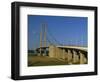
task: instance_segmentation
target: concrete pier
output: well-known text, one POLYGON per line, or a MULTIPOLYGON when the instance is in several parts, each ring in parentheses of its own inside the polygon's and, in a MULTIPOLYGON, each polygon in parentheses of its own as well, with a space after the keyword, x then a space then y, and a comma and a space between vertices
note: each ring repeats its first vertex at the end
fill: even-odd
POLYGON ((68 62, 68 64, 83 64, 87 63, 87 59, 84 54, 80 51, 79 52, 79 53, 76 51, 72 49, 67 49, 67 52, 65 49, 57 47, 53 45, 50 45, 49 48, 49 55, 48 53, 49 57, 61 59, 63 59, 63 60, 68 62))

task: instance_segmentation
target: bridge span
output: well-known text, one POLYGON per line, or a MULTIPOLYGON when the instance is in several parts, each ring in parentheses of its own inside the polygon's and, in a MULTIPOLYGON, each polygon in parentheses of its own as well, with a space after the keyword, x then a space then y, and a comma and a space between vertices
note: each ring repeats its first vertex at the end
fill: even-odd
MULTIPOLYGON (((67 61, 69 65, 70 64, 84 64, 88 63, 88 54, 87 56, 88 52, 87 47, 81 47, 77 45, 79 44, 75 44, 78 46, 65 46, 63 42, 62 44, 58 42, 59 41, 55 39, 49 31, 49 35, 51 36, 51 39, 48 39, 50 38, 46 36, 48 35, 47 32, 48 34, 47 29, 47 24, 45 23, 43 23, 40 31, 40 42, 39 40, 40 43, 39 48, 36 49, 35 51, 36 51, 38 56, 47 56, 51 58, 56 58, 63 61, 67 61)), ((70 43, 69 45, 71 45, 70 43)), ((82 41, 83 43, 83 40, 82 41)))
POLYGON ((71 46, 57 46, 51 45, 48 47, 41 47, 41 54, 40 52, 40 48, 35 49, 38 51, 38 55, 41 56, 47 56, 52 58, 56 58, 61 60, 68 61, 69 64, 76 63, 84 64, 88 63, 88 58, 87 53, 88 55, 87 50, 87 48, 85 47, 71 46))

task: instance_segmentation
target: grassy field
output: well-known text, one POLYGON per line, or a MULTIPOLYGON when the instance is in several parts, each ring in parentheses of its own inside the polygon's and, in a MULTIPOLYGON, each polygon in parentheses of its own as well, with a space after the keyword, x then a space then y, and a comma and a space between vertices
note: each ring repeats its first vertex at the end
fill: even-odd
POLYGON ((69 64, 65 61, 60 59, 52 58, 51 58, 47 56, 38 56, 28 55, 28 66, 44 66, 57 65, 65 65, 69 64))

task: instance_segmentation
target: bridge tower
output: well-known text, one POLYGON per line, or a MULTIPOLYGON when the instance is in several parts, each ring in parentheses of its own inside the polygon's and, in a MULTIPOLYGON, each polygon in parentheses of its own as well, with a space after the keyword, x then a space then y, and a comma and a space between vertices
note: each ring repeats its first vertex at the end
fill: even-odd
MULTIPOLYGON (((43 55, 42 52, 42 47, 45 47, 45 49, 47 45, 46 34, 47 28, 47 24, 46 23, 42 23, 41 25, 40 32, 40 56, 43 55)), ((46 53, 46 52, 45 51, 45 53, 46 53)))

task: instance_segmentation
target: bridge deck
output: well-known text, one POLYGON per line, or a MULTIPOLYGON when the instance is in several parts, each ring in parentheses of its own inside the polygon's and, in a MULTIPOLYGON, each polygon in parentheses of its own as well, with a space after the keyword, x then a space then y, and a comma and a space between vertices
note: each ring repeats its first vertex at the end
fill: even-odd
MULTIPOLYGON (((75 46, 57 46, 55 47, 64 48, 68 48, 77 49, 85 51, 87 51, 87 47, 83 47, 75 46)), ((50 47, 42 47, 43 49, 48 48, 50 47)), ((36 48, 39 49, 41 48, 36 48)))
POLYGON ((69 48, 82 50, 87 51, 87 47, 83 47, 73 46, 58 46, 56 47, 65 48, 69 48))

